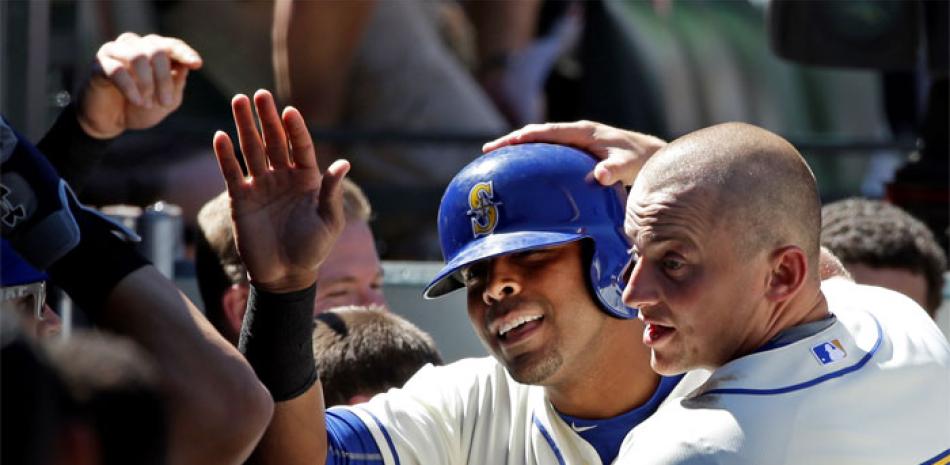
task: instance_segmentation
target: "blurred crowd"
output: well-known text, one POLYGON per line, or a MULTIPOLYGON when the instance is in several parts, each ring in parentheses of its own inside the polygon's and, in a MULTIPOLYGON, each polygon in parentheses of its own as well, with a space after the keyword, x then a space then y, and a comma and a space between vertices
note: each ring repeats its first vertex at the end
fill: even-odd
MULTIPOLYGON (((62 25, 53 39, 75 41, 91 51, 123 30, 182 38, 202 55, 205 65, 192 73, 187 98, 180 109, 153 131, 125 135, 114 144, 83 196, 92 205, 123 203, 143 206, 159 200, 180 206, 191 244, 199 207, 224 189, 216 175, 206 134, 229 123, 226 101, 237 92, 249 94, 260 88, 275 89, 279 104, 295 104, 307 118, 323 151, 353 160, 353 177, 373 202, 379 253, 386 259, 439 259, 433 212, 447 180, 477 154, 480 142, 528 123, 589 119, 646 132, 668 139, 705 125, 734 120, 751 122, 788 136, 802 147, 819 176, 823 195, 828 201, 858 194, 880 199, 887 194, 938 230, 947 227, 941 204, 919 200, 940 195, 941 180, 931 178, 945 160, 930 156, 895 183, 895 171, 911 157, 925 125, 928 98, 938 102, 945 87, 915 64, 844 63, 847 67, 783 58, 770 34, 794 37, 783 23, 796 19, 795 11, 779 16, 787 2, 730 2, 674 1, 585 2, 528 0, 515 2, 443 1, 370 1, 348 2, 238 1, 99 2, 66 8, 53 3, 50 14, 62 25)), ((908 31, 907 12, 866 2, 860 6, 832 5, 814 11, 813 33, 826 43, 866 50, 899 33, 926 36, 923 26, 908 31), (862 35, 847 32, 863 28, 875 32, 862 35)), ((78 85, 88 59, 75 56, 71 65, 52 63, 66 90, 78 85)), ((909 54, 893 46, 879 53, 909 54)), ((930 124, 940 127, 941 115, 932 116, 930 124)))

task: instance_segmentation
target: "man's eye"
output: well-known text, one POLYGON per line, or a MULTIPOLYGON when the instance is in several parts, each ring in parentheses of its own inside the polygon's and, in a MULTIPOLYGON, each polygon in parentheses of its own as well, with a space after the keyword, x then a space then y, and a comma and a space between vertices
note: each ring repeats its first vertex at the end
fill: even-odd
POLYGON ((346 289, 330 289, 324 296, 324 298, 339 298, 347 296, 350 292, 346 289))
POLYGON ((685 265, 685 263, 677 259, 668 258, 663 260, 662 264, 664 269, 668 271, 678 271, 682 269, 685 265))
POLYGON ((471 286, 476 283, 480 275, 477 267, 473 266, 471 267, 463 268, 459 273, 464 285, 471 286))

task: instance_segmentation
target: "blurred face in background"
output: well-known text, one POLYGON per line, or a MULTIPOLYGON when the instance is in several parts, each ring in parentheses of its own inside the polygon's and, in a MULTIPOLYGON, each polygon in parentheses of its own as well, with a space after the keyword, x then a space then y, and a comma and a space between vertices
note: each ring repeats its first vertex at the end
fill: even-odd
POLYGON ((353 305, 387 305, 382 293, 383 272, 372 233, 367 222, 359 220, 349 220, 328 258, 322 263, 318 272, 316 296, 314 310, 315 315, 335 307, 353 305))
POLYGON ((41 281, 34 283, 3 287, 0 293, 0 319, 11 317, 16 318, 26 334, 39 339, 55 336, 61 332, 62 324, 61 319, 46 303, 46 283, 41 281))

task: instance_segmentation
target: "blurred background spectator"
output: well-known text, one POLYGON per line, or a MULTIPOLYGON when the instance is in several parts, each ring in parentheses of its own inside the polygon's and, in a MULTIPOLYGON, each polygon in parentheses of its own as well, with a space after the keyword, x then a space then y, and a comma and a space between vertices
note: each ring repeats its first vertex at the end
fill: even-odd
POLYGON ((902 293, 913 299, 933 317, 943 300, 944 274, 947 270, 945 253, 936 242, 930 230, 921 222, 900 208, 880 201, 857 198, 851 198, 827 204, 822 209, 821 244, 833 253, 843 264, 856 283, 886 287, 902 293))
POLYGON ((431 337, 408 321, 378 306, 347 306, 333 309, 317 315, 313 338, 314 357, 321 380, 325 406, 344 405, 353 405, 369 400, 373 395, 402 386, 412 375, 426 364, 442 365, 442 358, 431 337))

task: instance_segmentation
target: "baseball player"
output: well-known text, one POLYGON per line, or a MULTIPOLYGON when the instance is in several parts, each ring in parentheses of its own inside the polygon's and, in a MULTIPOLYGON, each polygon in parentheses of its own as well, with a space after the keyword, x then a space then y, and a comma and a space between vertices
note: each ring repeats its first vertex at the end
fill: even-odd
POLYGON ((403 388, 379 395, 363 405, 324 411, 312 358, 298 342, 309 340, 310 312, 314 291, 314 271, 343 224, 339 185, 349 163, 337 160, 321 174, 302 116, 290 107, 279 117, 270 94, 260 90, 254 98, 263 133, 256 132, 249 98, 239 95, 231 102, 249 177, 243 175, 229 137, 220 131, 213 142, 231 199, 238 247, 253 284, 240 347, 277 402, 275 416, 254 457, 264 463, 517 464, 612 463, 628 431, 652 413, 678 382, 678 377, 659 377, 651 371, 636 311, 621 302, 622 274, 630 247, 621 229, 624 193, 619 184, 604 188, 592 178, 596 161, 587 154, 563 146, 537 145, 509 148, 478 158, 452 179, 439 210, 439 228, 446 265, 425 291, 430 299, 463 287, 468 295, 468 311, 473 327, 494 357, 464 360, 447 366, 422 368, 403 388))
POLYGON ((46 274, 34 268, 15 252, 6 239, 0 238, 0 294, 0 318, 16 318, 24 332, 39 339, 50 337, 59 334, 61 327, 61 321, 57 314, 46 304, 46 282, 48 278, 46 274))
MULTIPOLYGON (((625 230, 633 241, 636 258, 623 298, 627 305, 638 307, 646 328, 642 341, 651 348, 652 366, 661 374, 670 375, 702 367, 714 372, 697 390, 674 396, 628 437, 617 462, 643 464, 729 463, 734 464, 947 464, 950 460, 950 350, 946 340, 920 307, 900 294, 835 278, 821 284, 818 277, 820 208, 815 179, 804 160, 785 139, 750 125, 732 123, 696 131, 673 142, 646 161, 628 198, 625 230)), ((530 128, 498 144, 539 140, 563 141, 577 135, 551 124, 530 128)), ((708 375, 697 370, 685 376, 684 385, 708 375)))

